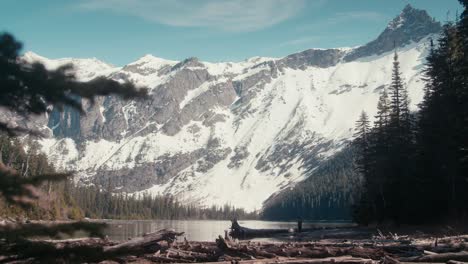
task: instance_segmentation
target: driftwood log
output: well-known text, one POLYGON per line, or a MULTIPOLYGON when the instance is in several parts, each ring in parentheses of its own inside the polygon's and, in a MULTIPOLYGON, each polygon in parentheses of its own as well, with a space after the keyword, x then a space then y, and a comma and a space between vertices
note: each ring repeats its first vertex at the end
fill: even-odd
MULTIPOLYGON (((270 237, 277 234, 295 233, 310 232, 319 229, 317 228, 310 228, 306 229, 302 228, 302 221, 298 221, 298 225, 297 228, 289 229, 254 229, 241 226, 235 218, 232 222, 229 235, 234 238, 244 239, 264 237, 270 237)), ((324 228, 319 228, 322 229, 324 228)))
POLYGON ((231 227, 231 231, 229 235, 234 238, 238 238, 242 239, 258 237, 268 237, 276 234, 287 233, 291 231, 287 229, 253 229, 245 227, 243 227, 236 221, 238 220, 233 220, 232 223, 231 227))
POLYGON ((112 246, 108 246, 103 248, 103 253, 107 255, 132 254, 141 254, 147 252, 155 252, 162 249, 162 245, 158 242, 165 241, 172 244, 175 241, 177 236, 180 236, 184 234, 184 232, 178 233, 173 230, 162 229, 154 233, 145 234, 143 237, 134 238, 126 242, 122 243, 112 246))
POLYGON ((23 240, 10 244, 0 242, 0 263, 7 263, 11 262, 18 263, 30 263, 30 259, 40 263, 65 263, 98 262, 104 260, 109 260, 126 258, 126 256, 153 253, 161 249, 165 246, 167 249, 176 239, 176 237, 184 233, 178 233, 173 230, 168 230, 164 229, 157 232, 148 234, 122 243, 111 242, 105 239, 95 238, 74 239, 62 240, 23 240))
POLYGON ((468 252, 464 251, 460 252, 452 253, 435 253, 427 255, 411 257, 407 258, 402 258, 401 261, 406 262, 425 262, 440 263, 444 263, 450 261, 468 262, 468 252))

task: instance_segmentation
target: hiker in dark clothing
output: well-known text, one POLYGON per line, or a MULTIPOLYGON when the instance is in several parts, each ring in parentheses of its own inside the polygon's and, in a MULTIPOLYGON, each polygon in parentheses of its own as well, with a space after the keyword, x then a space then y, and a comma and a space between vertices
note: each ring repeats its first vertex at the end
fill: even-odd
POLYGON ((298 231, 299 233, 302 232, 302 218, 298 218, 298 231))

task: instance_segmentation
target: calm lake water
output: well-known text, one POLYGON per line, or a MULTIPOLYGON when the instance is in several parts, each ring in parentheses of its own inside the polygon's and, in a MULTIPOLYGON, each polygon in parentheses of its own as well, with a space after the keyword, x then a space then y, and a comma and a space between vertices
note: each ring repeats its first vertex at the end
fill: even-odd
MULTIPOLYGON (((185 232, 184 236, 191 241, 214 241, 220 235, 224 236, 224 231, 229 229, 231 225, 231 221, 207 220, 133 220, 129 221, 125 220, 110 220, 105 222, 110 226, 105 233, 111 239, 121 241, 142 235, 146 233, 153 232, 166 228, 172 228, 179 232, 185 232)), ((297 227, 297 222, 280 222, 264 221, 251 220, 247 221, 239 221, 240 225, 251 228, 267 228, 288 229, 297 227)), ((352 224, 348 222, 303 222, 303 228, 338 227, 351 226, 352 224)), ((183 235, 180 239, 183 239, 183 235)))

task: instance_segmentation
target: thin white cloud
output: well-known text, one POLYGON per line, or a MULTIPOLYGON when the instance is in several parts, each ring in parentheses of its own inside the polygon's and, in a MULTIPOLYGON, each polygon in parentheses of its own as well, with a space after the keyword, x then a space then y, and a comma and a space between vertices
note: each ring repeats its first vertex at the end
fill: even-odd
POLYGON ((110 10, 122 14, 136 16, 144 19, 150 21, 173 26, 192 27, 202 27, 215 28, 227 31, 236 31, 238 32, 259 30, 282 22, 298 14, 305 5, 305 0, 193 0, 85 0, 81 0, 79 7, 88 10, 110 10))
POLYGON ((367 11, 352 11, 350 12, 341 12, 337 13, 332 17, 326 20, 326 23, 330 25, 333 24, 338 24, 351 21, 380 21, 387 18, 385 15, 377 12, 367 11))
POLYGON ((338 12, 327 18, 318 19, 311 24, 302 25, 295 30, 301 32, 305 31, 318 30, 318 29, 322 30, 328 27, 333 27, 343 25, 349 23, 360 21, 373 22, 379 22, 388 20, 390 18, 386 15, 378 12, 368 11, 352 11, 348 12, 338 12))

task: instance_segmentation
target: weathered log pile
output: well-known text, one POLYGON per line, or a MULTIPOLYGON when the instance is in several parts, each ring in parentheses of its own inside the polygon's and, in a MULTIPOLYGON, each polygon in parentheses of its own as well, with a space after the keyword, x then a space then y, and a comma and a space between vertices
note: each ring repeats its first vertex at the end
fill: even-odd
POLYGON ((85 262, 90 263, 200 263, 204 262, 221 263, 309 263, 326 264, 331 263, 356 264, 379 263, 392 264, 413 262, 450 263, 455 264, 468 261, 468 254, 467 250, 468 236, 462 236, 439 238, 381 237, 357 240, 319 240, 311 242, 298 242, 274 243, 243 241, 234 240, 229 237, 219 237, 213 242, 176 242, 176 237, 183 235, 172 230, 160 230, 160 231, 119 243, 97 238, 61 240, 24 241, 23 245, 8 245, 0 243, 0 255, 10 252, 14 246, 19 254, 7 254, 0 258, 0 263, 81 263, 85 262))
POLYGON ((0 240, 0 263, 81 263, 86 262, 97 263, 106 260, 117 260, 125 262, 128 257, 144 254, 170 248, 178 236, 184 234, 169 230, 164 229, 157 232, 147 234, 142 237, 138 237, 122 243, 118 243, 100 238, 92 238, 57 240, 27 239, 20 239, 9 241, 6 239, 0 240))

